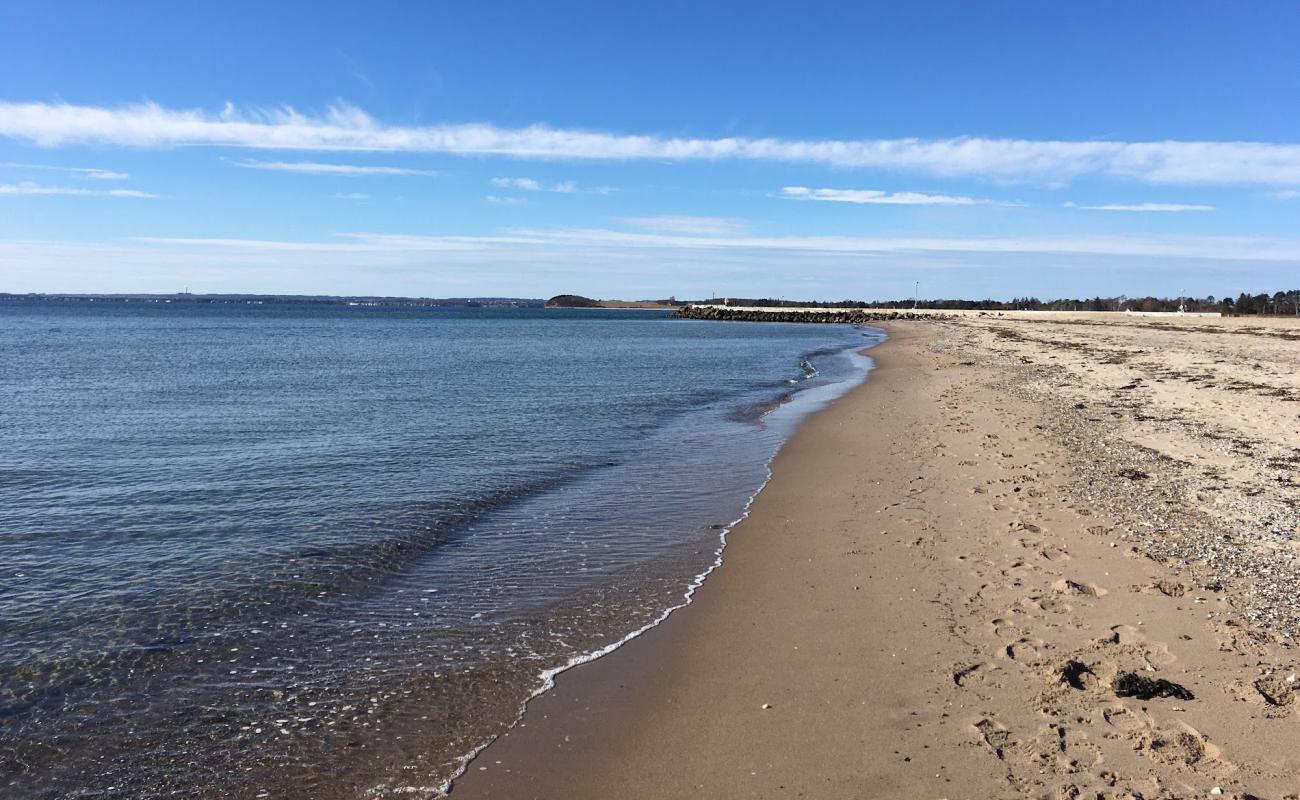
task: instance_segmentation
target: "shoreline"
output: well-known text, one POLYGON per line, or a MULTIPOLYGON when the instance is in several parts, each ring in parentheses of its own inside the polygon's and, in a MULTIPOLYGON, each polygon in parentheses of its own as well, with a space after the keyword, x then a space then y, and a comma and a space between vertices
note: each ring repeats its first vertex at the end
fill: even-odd
MULTIPOLYGON (((871 362, 863 366, 861 375, 845 381, 852 384, 844 393, 823 401, 823 408, 803 412, 804 416, 765 464, 766 476, 747 498, 737 518, 721 526, 711 562, 687 584, 679 601, 667 607, 654 619, 627 633, 617 640, 597 649, 574 656, 565 664, 545 669, 539 675, 540 685, 522 701, 517 717, 502 734, 478 746, 460 758, 456 772, 435 791, 441 796, 447 795, 466 773, 470 765, 501 738, 521 724, 536 701, 553 691, 560 676, 598 661, 666 623, 676 614, 694 603, 696 594, 710 576, 723 565, 730 534, 749 517, 756 500, 773 478, 773 464, 789 441, 808 420, 867 382, 876 365, 870 354, 889 340, 885 334, 880 340, 861 348, 850 347, 844 349, 871 362)), ((779 410, 790 401, 790 395, 778 399, 761 414, 762 418, 779 410)), ((807 378, 816 378, 819 373, 815 368, 807 378)))
MULTIPOLYGON (((769 465, 773 475, 751 502, 747 515, 733 527, 724 557, 709 579, 696 590, 696 600, 608 654, 559 674, 550 690, 531 699, 519 723, 480 751, 451 786, 452 798, 562 798, 720 796, 752 796, 727 792, 727 784, 674 785, 667 771, 686 762, 701 773, 713 772, 713 766, 680 752, 653 757, 656 766, 630 775, 619 774, 632 751, 649 743, 628 732, 651 720, 664 725, 658 706, 679 675, 692 676, 693 670, 681 668, 699 644, 694 628, 715 618, 735 615, 735 602, 715 596, 721 592, 748 594, 742 587, 753 582, 750 567, 733 563, 741 556, 765 556, 750 550, 768 543, 752 543, 744 537, 759 515, 771 519, 788 498, 772 499, 770 492, 807 465, 823 442, 806 440, 841 426, 836 413, 849 404, 869 407, 890 388, 886 373, 913 367, 897 351, 904 342, 927 332, 902 332, 882 324, 889 338, 864 352, 876 363, 865 381, 803 422, 769 465), (716 584, 724 575, 732 585, 721 589, 716 584), (641 695, 648 686, 653 699, 641 695), (557 752, 565 754, 557 769, 557 752)), ((727 709, 748 716, 773 710, 776 698, 727 709)))
POLYGON ((1010 352, 999 352, 996 370, 969 360, 972 330, 994 343, 1014 337, 991 330, 927 323, 890 323, 888 340, 869 351, 877 366, 865 382, 804 422, 771 463, 772 477, 732 532, 723 563, 698 590, 696 600, 614 652, 560 674, 553 690, 532 700, 520 723, 483 750, 451 788, 454 798, 740 797, 795 796, 1073 797, 1084 789, 1158 797, 1225 795, 1283 797, 1298 767, 1297 732, 1281 723, 1292 711, 1289 643, 1241 618, 1234 592, 1146 552, 1102 503, 1080 504, 1071 455, 1052 437, 1050 409, 1039 399, 999 389, 998 378, 1018 374, 1010 352), (1117 696, 1112 686, 1129 671, 1187 686, 1196 699, 1141 701, 1117 696), (1282 681, 1272 704, 1263 688, 1282 681))

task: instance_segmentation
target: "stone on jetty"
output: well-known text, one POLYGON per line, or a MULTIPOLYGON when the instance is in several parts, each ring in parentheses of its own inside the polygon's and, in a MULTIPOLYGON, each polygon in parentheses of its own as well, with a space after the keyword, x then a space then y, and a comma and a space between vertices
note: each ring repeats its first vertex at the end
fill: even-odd
POLYGON ((672 315, 677 318, 720 321, 815 323, 830 324, 869 324, 882 321, 905 319, 945 319, 948 315, 930 312, 923 314, 905 310, 847 308, 843 309, 823 308, 760 309, 732 308, 714 306, 685 306, 672 315))

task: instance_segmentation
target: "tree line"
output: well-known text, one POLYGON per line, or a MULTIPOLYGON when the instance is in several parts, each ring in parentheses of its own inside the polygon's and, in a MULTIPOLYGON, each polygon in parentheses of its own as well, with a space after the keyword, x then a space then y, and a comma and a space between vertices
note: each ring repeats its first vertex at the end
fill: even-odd
POLYGON ((903 309, 970 310, 974 309, 997 310, 1105 311, 1174 312, 1220 313, 1227 315, 1300 315, 1300 289, 1254 294, 1240 293, 1237 297, 1223 296, 1166 298, 1150 296, 1140 297, 1119 296, 1042 300, 1031 296, 1014 298, 1010 300, 924 299, 815 301, 788 300, 784 298, 714 298, 698 301, 703 304, 745 306, 805 308, 870 308, 903 309))

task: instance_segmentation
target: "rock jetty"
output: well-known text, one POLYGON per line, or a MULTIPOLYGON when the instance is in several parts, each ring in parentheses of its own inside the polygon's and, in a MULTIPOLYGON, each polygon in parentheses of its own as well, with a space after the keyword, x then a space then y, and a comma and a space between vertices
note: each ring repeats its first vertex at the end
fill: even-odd
POLYGON ((911 311, 884 309, 746 309, 715 306, 686 306, 673 313, 675 318, 723 321, 846 324, 869 324, 882 321, 905 319, 921 319, 932 320, 944 318, 949 316, 932 312, 921 314, 911 311))

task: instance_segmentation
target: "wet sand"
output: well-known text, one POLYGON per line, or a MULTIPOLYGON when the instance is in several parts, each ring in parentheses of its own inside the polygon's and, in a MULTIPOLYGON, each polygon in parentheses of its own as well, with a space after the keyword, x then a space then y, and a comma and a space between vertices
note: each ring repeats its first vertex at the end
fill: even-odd
POLYGON ((892 340, 870 352, 879 364, 867 383, 806 423, 773 463, 773 479, 732 534, 724 561, 686 609, 609 656, 559 676, 555 690, 533 702, 521 723, 478 756, 452 793, 459 798, 906 797, 1288 797, 1300 791, 1300 718, 1296 718, 1297 520, 1300 432, 1300 341, 1189 320, 1186 327, 974 318, 887 324, 892 340), (1131 688, 1165 696, 1119 696, 1131 688))

